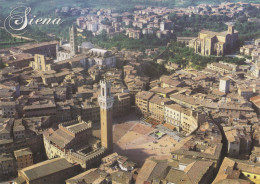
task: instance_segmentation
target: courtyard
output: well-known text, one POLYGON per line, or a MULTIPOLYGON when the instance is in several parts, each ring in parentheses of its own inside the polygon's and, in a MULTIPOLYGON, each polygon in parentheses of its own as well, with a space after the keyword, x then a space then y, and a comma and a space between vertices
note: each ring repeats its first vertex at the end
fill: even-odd
MULTIPOLYGON (((171 158, 171 152, 175 150, 180 148, 183 143, 187 141, 190 137, 185 138, 178 142, 173 137, 163 133, 145 122, 141 121, 138 117, 136 117, 134 113, 130 113, 129 115, 121 118, 114 119, 113 132, 114 151, 121 155, 124 155, 141 166, 145 160, 150 157, 154 157, 158 159, 164 159, 171 158), (155 134, 159 135, 160 139, 156 136, 150 136, 155 134)), ((100 131, 97 129, 93 131, 94 136, 100 137, 100 131)))

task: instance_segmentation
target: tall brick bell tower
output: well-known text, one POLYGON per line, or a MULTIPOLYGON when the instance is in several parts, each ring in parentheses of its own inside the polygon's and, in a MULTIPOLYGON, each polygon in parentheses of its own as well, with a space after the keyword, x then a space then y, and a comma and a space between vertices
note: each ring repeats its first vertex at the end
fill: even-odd
POLYGON ((114 98, 111 94, 111 83, 105 79, 100 81, 101 93, 98 99, 100 107, 100 113, 101 133, 101 143, 102 147, 107 148, 109 152, 112 152, 113 148, 113 141, 112 128, 112 124, 113 118, 112 120, 113 112, 113 108, 114 98))

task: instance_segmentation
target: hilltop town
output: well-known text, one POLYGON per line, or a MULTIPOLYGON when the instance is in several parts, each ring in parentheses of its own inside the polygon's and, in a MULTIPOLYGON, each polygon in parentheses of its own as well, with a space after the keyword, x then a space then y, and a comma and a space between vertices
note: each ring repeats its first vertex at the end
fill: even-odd
POLYGON ((218 16, 226 16, 232 19, 238 16, 248 16, 247 22, 259 23, 260 17, 250 17, 248 7, 260 9, 260 4, 241 3, 223 3, 219 5, 200 5, 186 8, 144 7, 137 7, 133 14, 128 12, 114 14, 113 9, 82 9, 63 7, 56 10, 57 14, 61 13, 78 17, 68 31, 68 40, 62 38, 46 42, 31 42, 21 45, 0 49, 0 182, 13 182, 17 184, 44 183, 88 184, 92 183, 103 184, 107 183, 126 184, 161 184, 165 183, 188 184, 210 184, 239 183, 243 184, 260 183, 260 123, 259 119, 260 107, 260 37, 251 39, 239 44, 240 33, 232 22, 227 23, 225 30, 219 31, 202 29, 196 36, 176 36, 176 23, 169 18, 172 13, 179 17, 199 15, 218 16), (153 39, 164 40, 168 43, 161 48, 148 48, 143 51, 137 49, 103 48, 88 38, 85 31, 90 31, 93 39, 104 34, 110 38, 123 34, 131 40, 141 40, 148 35, 154 35, 153 39), (199 69, 191 62, 197 59, 206 62, 205 66, 201 64, 199 69), (178 54, 183 54, 186 58, 175 59, 178 54))

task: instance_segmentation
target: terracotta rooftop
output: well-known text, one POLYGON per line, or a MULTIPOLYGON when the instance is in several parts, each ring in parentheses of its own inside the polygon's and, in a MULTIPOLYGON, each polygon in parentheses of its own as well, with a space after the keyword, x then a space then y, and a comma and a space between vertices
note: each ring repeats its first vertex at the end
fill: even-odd
POLYGON ((142 92, 138 92, 136 95, 136 97, 141 98, 145 100, 149 100, 154 94, 153 92, 145 91, 140 91, 142 92))

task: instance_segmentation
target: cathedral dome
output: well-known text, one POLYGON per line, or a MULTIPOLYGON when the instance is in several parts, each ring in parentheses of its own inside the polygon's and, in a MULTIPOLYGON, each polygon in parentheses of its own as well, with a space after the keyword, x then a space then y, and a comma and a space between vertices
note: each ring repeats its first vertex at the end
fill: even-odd
POLYGON ((81 48, 86 49, 90 49, 94 48, 94 45, 90 42, 84 42, 81 44, 81 48))

